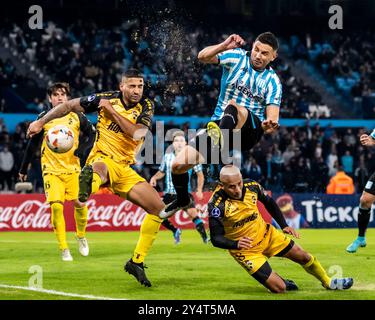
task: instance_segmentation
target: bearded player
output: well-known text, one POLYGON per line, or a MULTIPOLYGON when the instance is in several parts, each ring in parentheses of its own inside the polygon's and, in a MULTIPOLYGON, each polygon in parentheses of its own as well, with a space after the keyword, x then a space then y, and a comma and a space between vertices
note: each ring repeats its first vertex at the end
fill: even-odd
POLYGON ((91 194, 97 192, 101 186, 108 186, 112 192, 121 197, 128 200, 142 208, 147 212, 140 229, 140 237, 131 259, 125 264, 124 269, 135 277, 143 286, 151 287, 151 282, 147 279, 144 269, 144 260, 155 239, 160 227, 162 219, 158 216, 165 206, 156 190, 130 167, 135 161, 135 157, 142 144, 147 133, 151 127, 154 110, 154 105, 149 99, 143 97, 144 79, 139 70, 131 69, 122 75, 118 91, 93 94, 89 96, 73 99, 61 104, 36 121, 30 124, 28 131, 29 135, 37 134, 45 124, 52 120, 63 116, 72 111, 81 112, 98 112, 97 135, 95 144, 80 175, 79 190, 79 200, 85 202, 91 194))
MULTIPOLYGON (((41 143, 41 163, 46 201, 50 204, 51 212, 51 221, 61 252, 61 257, 63 261, 73 261, 67 242, 66 235, 64 213, 64 201, 74 200, 74 214, 76 225, 76 236, 79 246, 79 251, 82 256, 87 256, 89 253, 89 246, 85 235, 86 231, 88 209, 84 202, 78 201, 78 189, 79 175, 81 168, 80 163, 84 163, 89 149, 91 149, 95 139, 95 129, 82 112, 69 112, 63 117, 44 124, 38 134, 34 135, 30 140, 26 148, 20 170, 19 177, 21 181, 26 181, 28 168, 30 163, 41 143), (64 153, 56 153, 48 148, 45 137, 49 129, 57 125, 63 125, 71 129, 74 134, 74 146, 68 151, 64 153)), ((50 104, 53 110, 58 104, 67 103, 70 95, 70 87, 68 83, 59 82, 53 84, 48 88, 47 93, 50 104)), ((47 112, 42 112, 37 119, 41 119, 47 112)))
POLYGON ((299 264, 309 273, 319 280, 324 288, 331 290, 342 290, 349 289, 353 284, 353 278, 330 278, 317 259, 304 250, 285 234, 299 238, 299 234, 293 228, 288 226, 277 204, 256 181, 243 181, 240 170, 236 166, 229 165, 222 168, 220 175, 220 184, 213 193, 208 205, 209 225, 212 244, 216 247, 228 250, 230 254, 250 275, 273 293, 280 293, 291 290, 298 290, 297 286, 293 281, 285 279, 272 270, 267 258, 275 256, 287 258, 299 264), (262 202, 265 207, 281 228, 282 232, 264 221, 257 207, 257 201, 262 202))
POLYGON ((172 167, 172 178, 177 195, 177 199, 166 207, 161 216, 164 218, 172 215, 177 211, 190 205, 188 189, 188 170, 198 163, 218 164, 223 162, 221 152, 227 143, 227 150, 239 149, 244 151, 249 150, 260 140, 263 134, 270 134, 278 129, 279 113, 282 94, 282 86, 278 77, 274 70, 270 67, 270 63, 276 59, 279 45, 276 37, 271 32, 266 32, 259 35, 254 42, 250 53, 241 48, 246 43, 239 35, 233 34, 221 43, 207 47, 199 52, 198 59, 203 63, 219 65, 222 67, 221 89, 217 104, 213 115, 206 128, 198 132, 196 139, 183 149, 176 158, 172 167), (213 159, 213 150, 218 150, 219 158, 213 159), (240 141, 235 145, 235 139, 240 141), (224 139, 225 135, 229 139, 224 139))

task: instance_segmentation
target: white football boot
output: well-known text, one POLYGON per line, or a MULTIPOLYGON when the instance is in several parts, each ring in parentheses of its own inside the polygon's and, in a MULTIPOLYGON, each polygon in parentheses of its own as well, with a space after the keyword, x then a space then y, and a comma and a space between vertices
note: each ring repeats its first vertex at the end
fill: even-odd
POLYGON ((65 249, 61 251, 61 256, 63 261, 73 261, 73 258, 71 254, 69 249, 65 249))
POLYGON ((85 237, 81 238, 76 237, 76 239, 78 242, 79 247, 79 251, 82 256, 88 256, 89 254, 89 248, 87 240, 85 237))

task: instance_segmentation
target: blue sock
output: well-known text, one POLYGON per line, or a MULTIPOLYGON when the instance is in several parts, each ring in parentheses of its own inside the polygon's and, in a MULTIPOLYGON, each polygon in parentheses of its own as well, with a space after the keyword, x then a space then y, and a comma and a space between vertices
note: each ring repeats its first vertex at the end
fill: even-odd
POLYGON ((192 220, 196 226, 204 222, 199 218, 197 217, 192 220))

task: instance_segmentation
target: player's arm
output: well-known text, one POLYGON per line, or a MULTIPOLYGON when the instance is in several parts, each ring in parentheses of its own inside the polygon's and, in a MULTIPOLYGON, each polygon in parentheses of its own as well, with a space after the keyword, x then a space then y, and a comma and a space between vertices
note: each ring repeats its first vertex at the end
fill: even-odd
POLYGON ((27 179, 27 174, 29 165, 34 157, 40 145, 43 138, 43 129, 41 132, 29 139, 29 140, 26 147, 20 168, 18 176, 19 176, 20 181, 25 182, 27 179))
POLYGON ((156 174, 151 177, 150 182, 151 186, 155 187, 157 185, 157 181, 161 179, 165 176, 165 173, 161 171, 158 171, 156 174))
POLYGON ((231 240, 225 237, 225 232, 224 227, 219 218, 209 217, 209 224, 211 241, 214 246, 219 248, 226 249, 248 249, 252 247, 252 243, 253 239, 246 237, 241 238, 237 241, 231 240))
POLYGON ((238 241, 231 240, 225 237, 225 232, 224 227, 220 219, 213 217, 209 217, 209 225, 211 241, 214 246, 219 248, 226 249, 238 249, 238 241))
POLYGON ((299 239, 299 235, 293 228, 289 227, 280 209, 275 201, 272 197, 268 196, 264 189, 259 184, 258 187, 258 200, 263 203, 264 206, 283 231, 285 233, 290 234, 299 239))
POLYGON ((80 104, 80 98, 74 98, 76 99, 69 100, 58 105, 47 112, 44 116, 37 120, 31 123, 27 131, 27 136, 30 137, 40 132, 45 124, 54 119, 62 117, 66 115, 72 111, 79 112, 83 112, 84 110, 80 104))
POLYGON ((79 112, 81 113, 77 113, 80 123, 80 130, 79 143, 77 148, 74 152, 74 155, 80 158, 80 162, 82 167, 85 163, 88 155, 88 152, 92 147, 95 141, 96 133, 96 129, 83 113, 79 112))
POLYGON ((166 154, 164 154, 162 161, 159 167, 158 171, 150 180, 150 185, 154 187, 156 187, 157 183, 157 181, 165 176, 166 162, 165 157, 166 159, 166 154))
POLYGON ((270 134, 276 131, 279 127, 279 115, 281 103, 282 93, 282 85, 278 77, 274 75, 269 82, 267 86, 267 90, 265 99, 266 107, 265 114, 266 112, 266 120, 262 122, 262 128, 266 134, 270 134))
POLYGON ((375 128, 370 135, 365 134, 361 135, 360 140, 361 144, 365 146, 374 146, 375 144, 375 128))
MULTIPOLYGON (((43 138, 43 128, 39 133, 35 135, 31 138, 29 140, 26 147, 20 168, 18 176, 19 176, 20 181, 25 182, 27 179, 27 174, 29 165, 36 153, 38 149, 39 148, 43 138)), ((43 116, 46 112, 42 112, 38 117, 37 120, 43 116)))
POLYGON ((240 36, 236 34, 232 34, 224 41, 218 44, 209 46, 201 50, 198 54, 198 59, 203 63, 219 64, 219 60, 217 54, 221 53, 227 50, 238 48, 244 45, 246 43, 245 42, 240 36))
POLYGON ((238 249, 239 242, 229 239, 225 237, 225 229, 221 220, 224 215, 225 205, 226 204, 222 201, 218 203, 216 198, 214 193, 214 195, 208 204, 208 212, 209 222, 210 236, 212 244, 216 247, 224 249, 238 249))
POLYGON ((205 181, 203 172, 202 168, 202 164, 201 166, 200 164, 196 166, 195 165, 194 170, 197 176, 197 189, 196 194, 199 200, 201 200, 203 197, 203 191, 204 181, 205 181))
POLYGON ((266 107, 266 120, 265 120, 261 123, 264 133, 269 134, 271 134, 277 130, 280 126, 278 122, 279 122, 279 106, 273 105, 271 104, 266 107))
POLYGON ((134 125, 133 123, 116 112, 109 101, 100 105, 105 111, 112 119, 114 121, 118 124, 124 133, 130 136, 136 140, 140 140, 144 138, 149 130, 151 129, 152 125, 152 120, 154 112, 154 104, 148 99, 144 99, 141 103, 142 107, 142 111, 138 118, 136 123, 134 125))

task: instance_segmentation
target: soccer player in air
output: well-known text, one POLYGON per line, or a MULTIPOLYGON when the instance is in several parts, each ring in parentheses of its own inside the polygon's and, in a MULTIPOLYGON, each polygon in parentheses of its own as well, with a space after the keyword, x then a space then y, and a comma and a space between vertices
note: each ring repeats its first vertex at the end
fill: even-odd
MULTIPOLYGON (((172 144, 173 150, 166 152, 164 156, 158 172, 150 179, 150 183, 154 188, 157 184, 157 180, 161 179, 165 176, 165 184, 163 200, 166 205, 172 202, 176 197, 176 192, 172 182, 171 171, 172 163, 176 156, 186 144, 185 135, 183 131, 175 131, 172 138, 172 144)), ((190 194, 192 201, 190 205, 185 210, 193 222, 204 243, 208 243, 208 238, 203 221, 199 218, 198 210, 196 209, 193 196, 190 194)), ((202 165, 198 164, 189 171, 189 180, 192 174, 193 169, 197 176, 197 198, 202 200, 203 196, 204 175, 202 171, 202 165)), ((173 225, 168 219, 164 219, 162 225, 173 232, 176 244, 180 243, 181 230, 173 225)), ((189 194, 190 192, 190 182, 189 184, 189 194)))
POLYGON ((144 82, 143 76, 137 69, 130 69, 122 75, 118 91, 114 91, 103 93, 98 93, 64 102, 30 125, 28 131, 29 135, 37 134, 45 124, 52 120, 63 116, 72 111, 81 112, 98 112, 97 134, 95 144, 79 177, 79 200, 84 203, 91 194, 97 192, 101 186, 108 186, 112 192, 121 197, 128 200, 142 208, 147 212, 140 229, 140 237, 131 259, 126 262, 124 269, 138 280, 142 285, 150 287, 151 283, 146 276, 143 262, 156 237, 162 221, 158 214, 166 207, 155 189, 129 166, 135 163, 135 157, 142 144, 147 133, 151 127, 154 110, 154 104, 147 98, 143 98, 144 82))
POLYGON ((279 208, 274 200, 268 196, 260 184, 252 180, 243 181, 240 170, 232 165, 226 165, 220 172, 220 184, 214 192, 208 204, 209 224, 211 241, 214 246, 224 249, 228 249, 233 258, 252 276, 264 286, 274 293, 280 293, 290 290, 299 289, 293 281, 284 279, 272 270, 266 258, 274 256, 285 257, 299 264, 309 273, 318 279, 326 289, 331 290, 349 289, 353 283, 353 278, 330 278, 319 262, 317 258, 305 251, 284 234, 288 234, 299 239, 299 234, 292 228, 288 226, 279 208), (257 201, 262 202, 267 210, 280 226, 282 232, 264 221, 257 207, 257 201))
MULTIPOLYGON (((78 194, 79 174, 81 170, 81 164, 83 165, 87 157, 88 151, 92 148, 95 138, 95 128, 82 112, 69 112, 63 117, 43 124, 40 129, 39 133, 33 136, 28 142, 20 169, 19 174, 20 181, 26 181, 29 164, 32 160, 41 144, 41 162, 46 200, 50 205, 51 211, 51 221, 61 252, 62 261, 73 261, 66 239, 66 235, 64 213, 64 201, 74 200, 74 214, 76 225, 76 236, 79 246, 79 251, 81 255, 86 256, 89 254, 89 248, 85 234, 87 222, 88 209, 84 202, 78 201, 78 194), (72 130, 74 134, 74 147, 65 153, 57 153, 49 149, 46 143, 45 137, 49 129, 57 125, 64 125, 72 130)), ((58 82, 51 85, 47 90, 48 99, 52 109, 62 103, 67 103, 70 96, 70 87, 68 83, 58 82)), ((48 112, 44 111, 38 117, 40 120, 48 112)))
POLYGON ((278 42, 275 36, 268 31, 259 35, 253 44, 251 52, 246 51, 240 47, 244 45, 244 40, 238 35, 232 34, 224 42, 204 48, 198 55, 198 59, 204 63, 222 65, 222 73, 220 95, 213 115, 205 130, 198 132, 196 139, 183 149, 176 158, 172 166, 172 177, 178 198, 166 207, 161 216, 166 217, 173 215, 176 211, 189 205, 188 180, 188 170, 198 163, 211 162, 211 149, 223 149, 225 140, 223 134, 229 132, 229 149, 233 148, 233 135, 241 135, 240 150, 250 150, 261 138, 264 133, 269 134, 278 129, 279 111, 282 94, 282 86, 278 77, 269 64, 277 58, 278 42), (200 141, 207 139, 207 150, 202 150, 200 141))
MULTIPOLYGON (((370 217, 371 207, 375 200, 375 172, 370 177, 366 184, 360 199, 358 219, 358 237, 347 247, 346 251, 350 253, 355 253, 359 247, 365 247, 366 243, 365 234, 369 223, 370 217)), ((365 134, 361 135, 360 140, 362 145, 371 147, 375 145, 375 128, 370 135, 365 134)))

